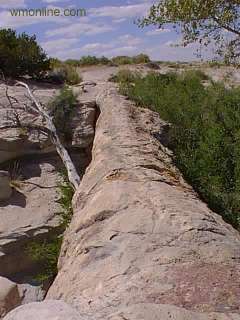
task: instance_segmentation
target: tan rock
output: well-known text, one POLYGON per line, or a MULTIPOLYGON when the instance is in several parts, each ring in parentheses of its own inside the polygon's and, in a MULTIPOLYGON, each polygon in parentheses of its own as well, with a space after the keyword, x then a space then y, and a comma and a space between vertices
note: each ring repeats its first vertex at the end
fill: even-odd
POLYGON ((17 284, 5 278, 1 277, 0 278, 0 318, 5 315, 11 310, 20 305, 21 301, 20 295, 19 293, 17 284))
POLYGON ((48 299, 63 299, 93 319, 137 319, 141 320, 170 319, 222 319, 240 319, 240 238, 239 233, 223 221, 221 217, 213 212, 203 203, 174 166, 168 152, 154 136, 164 125, 156 113, 136 107, 115 92, 117 88, 110 86, 97 100, 101 112, 97 124, 91 163, 74 198, 74 217, 66 234, 59 263, 59 273, 48 294, 48 299))
MULTIPOLYGON (((55 150, 48 136, 36 129, 27 130, 20 128, 10 128, 14 123, 14 114, 8 100, 5 95, 5 86, 0 83, 0 163, 30 154, 42 154, 51 152, 55 150)), ((92 144, 94 133, 96 111, 95 104, 90 103, 83 104, 80 100, 74 111, 73 117, 70 121, 69 126, 72 129, 73 141, 68 143, 80 148, 89 148, 92 144)), ((14 102, 14 110, 18 113, 19 119, 22 123, 38 125, 43 125, 42 118, 35 114, 31 114, 22 107, 24 104, 29 102, 25 95, 26 95, 25 88, 13 85, 9 87, 9 95, 15 97, 19 103, 14 102)), ((47 105, 59 92, 59 88, 57 89, 46 84, 36 83, 30 86, 35 88, 34 93, 38 100, 47 105)))
POLYGON ((89 320, 82 317, 72 308, 65 303, 60 301, 56 301, 48 300, 50 301, 32 303, 19 307, 8 314, 3 320, 89 320))

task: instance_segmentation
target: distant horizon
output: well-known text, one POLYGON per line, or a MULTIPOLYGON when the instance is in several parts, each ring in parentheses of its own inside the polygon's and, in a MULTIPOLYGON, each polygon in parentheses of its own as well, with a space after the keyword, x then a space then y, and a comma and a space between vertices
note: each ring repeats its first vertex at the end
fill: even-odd
POLYGON ((87 0, 80 1, 76 0, 0 0, 0 28, 10 28, 16 30, 18 33, 25 32, 30 35, 35 34, 39 43, 50 57, 57 58, 61 60, 74 59, 79 59, 83 56, 89 55, 98 57, 105 56, 108 58, 121 55, 132 56, 142 53, 146 54, 154 61, 189 62, 205 61, 212 60, 213 56, 210 50, 203 51, 201 59, 195 55, 198 48, 198 44, 193 44, 187 47, 174 46, 181 41, 181 35, 176 33, 170 24, 167 29, 162 30, 154 27, 139 28, 134 21, 139 18, 146 16, 152 4, 153 0, 92 0, 90 4, 87 0), (56 12, 56 15, 40 16, 33 13, 42 8, 47 8, 56 12), (79 9, 86 10, 86 15, 82 16, 76 14, 79 9), (18 14, 18 9, 31 13, 27 16, 26 14, 18 14), (65 15, 66 11, 69 15, 65 15))

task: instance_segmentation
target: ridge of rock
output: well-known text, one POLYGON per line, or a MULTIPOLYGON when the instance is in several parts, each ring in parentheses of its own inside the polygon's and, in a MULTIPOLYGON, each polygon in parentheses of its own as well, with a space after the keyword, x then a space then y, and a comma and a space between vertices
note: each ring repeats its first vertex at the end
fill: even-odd
POLYGON ((215 319, 219 320, 240 319, 240 238, 239 233, 223 221, 221 217, 209 209, 182 177, 180 173, 174 166, 168 151, 155 136, 164 129, 165 123, 152 111, 138 108, 117 93, 117 88, 110 83, 97 98, 97 104, 101 112, 97 123, 92 155, 92 161, 74 198, 74 215, 70 226, 65 235, 59 263, 59 273, 48 293, 47 299, 61 299, 74 307, 87 318, 116 320, 129 319, 153 320, 158 319, 215 319))

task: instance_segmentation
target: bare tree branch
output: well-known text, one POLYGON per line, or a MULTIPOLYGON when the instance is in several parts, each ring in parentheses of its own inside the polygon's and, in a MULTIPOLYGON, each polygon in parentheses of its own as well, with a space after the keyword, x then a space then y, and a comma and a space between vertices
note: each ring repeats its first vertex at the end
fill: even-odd
POLYGON ((19 81, 17 81, 17 85, 24 87, 26 89, 31 100, 33 105, 29 106, 26 106, 37 112, 44 119, 46 123, 46 127, 49 131, 51 140, 56 149, 56 150, 63 162, 67 170, 68 178, 70 182, 73 186, 75 190, 77 189, 80 183, 80 178, 67 150, 63 145, 60 140, 59 135, 58 137, 57 131, 52 118, 45 109, 43 105, 39 102, 37 100, 30 88, 26 83, 19 81))

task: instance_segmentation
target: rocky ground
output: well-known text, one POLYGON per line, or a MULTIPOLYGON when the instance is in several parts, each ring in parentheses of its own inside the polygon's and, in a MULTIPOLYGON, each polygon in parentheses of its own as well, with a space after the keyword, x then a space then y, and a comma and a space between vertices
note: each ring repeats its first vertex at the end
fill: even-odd
MULTIPOLYGON (((13 127, 16 122, 16 115, 23 124, 43 125, 42 119, 36 114, 27 112, 25 106, 29 102, 24 89, 14 85, 10 85, 6 95, 6 88, 3 82, 0 86, 0 276, 7 277, 17 283, 21 303, 42 300, 45 294, 34 279, 40 268, 32 260, 27 250, 28 244, 34 241, 44 241, 49 239, 60 232, 60 218, 58 214, 62 209, 57 201, 60 196, 58 188, 61 181, 60 172, 63 168, 63 164, 55 152, 48 136, 35 129, 27 131, 13 127)), ((97 113, 94 100, 85 102, 79 100, 79 104, 76 108, 71 120, 72 141, 70 146, 72 150, 71 155, 81 176, 82 175, 91 158, 91 147, 94 136, 95 124, 97 113)), ((46 104, 58 94, 60 88, 54 87, 44 84, 29 83, 39 100, 46 104)), ((9 302, 6 310, 2 309, 0 316, 9 309, 9 302)), ((79 96, 80 88, 75 87, 75 91, 79 96)), ((14 301, 11 307, 16 306, 14 301)), ((1 295, 1 284, 0 286, 0 297, 1 295)))
MULTIPOLYGON (((66 232, 59 262, 59 273, 48 293, 45 302, 25 305, 12 311, 6 316, 6 320, 27 320, 33 318, 37 320, 49 319, 88 320, 92 319, 131 320, 172 320, 236 320, 240 319, 240 237, 238 232, 224 222, 221 217, 209 210, 183 178, 180 172, 173 166, 171 152, 163 146, 161 138, 165 128, 165 124, 156 113, 135 107, 131 102, 118 95, 116 86, 108 81, 109 77, 117 71, 116 67, 94 67, 81 70, 84 80, 89 82, 79 99, 82 106, 73 123, 78 129, 76 136, 83 142, 79 137, 89 137, 89 128, 93 128, 86 119, 95 119, 99 112, 92 151, 92 160, 74 197, 74 214, 70 227, 66 232), (94 111, 96 115, 92 116, 88 114, 94 111), (77 120, 80 114, 83 120, 77 120)), ((31 238, 35 230, 47 228, 47 223, 55 223, 54 228, 58 225, 54 212, 58 209, 54 200, 57 196, 55 186, 57 178, 57 163, 43 147, 43 158, 30 150, 31 159, 22 159, 23 155, 18 153, 17 158, 22 163, 24 182, 0 208, 1 223, 0 236, 1 243, 10 241, 10 248, 17 247, 19 233, 25 239, 31 238), (23 194, 20 202, 15 200, 19 193, 23 194)), ((5 303, 1 310, 9 311, 8 297, 14 294, 15 307, 21 303, 21 288, 3 279, 5 303)), ((217 79, 224 79, 226 70, 209 69, 217 79)), ((0 149, 6 151, 6 135, 0 136, 0 149)), ((149 71, 147 67, 132 67, 142 73, 149 71)), ((162 66, 158 72, 165 72, 171 68, 162 66)), ((234 84, 238 82, 238 72, 234 70, 236 77, 234 84)), ((77 86, 73 89, 77 94, 81 88, 77 86)), ((13 254, 14 261, 7 270, 17 263, 13 254)), ((72 144, 76 147, 79 145, 76 139, 72 144)), ((1 275, 10 277, 6 272, 1 275)), ((0 261, 0 273, 3 265, 0 261)), ((87 143, 85 150, 90 147, 87 143)), ((76 163, 82 163, 76 159, 76 163)))

